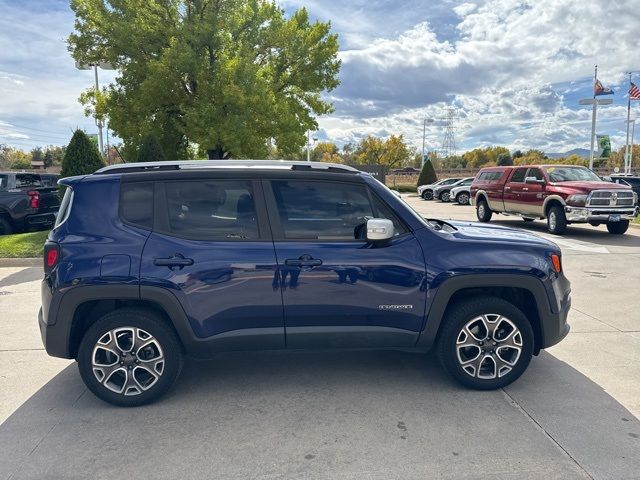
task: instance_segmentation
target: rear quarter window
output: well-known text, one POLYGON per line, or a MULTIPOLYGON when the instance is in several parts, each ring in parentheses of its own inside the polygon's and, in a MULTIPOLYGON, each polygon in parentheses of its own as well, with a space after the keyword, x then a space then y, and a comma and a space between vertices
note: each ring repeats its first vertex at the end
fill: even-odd
POLYGON ((146 229, 152 229, 153 225, 154 187, 152 182, 137 182, 135 183, 124 183, 121 185, 120 200, 120 215, 123 221, 146 229))

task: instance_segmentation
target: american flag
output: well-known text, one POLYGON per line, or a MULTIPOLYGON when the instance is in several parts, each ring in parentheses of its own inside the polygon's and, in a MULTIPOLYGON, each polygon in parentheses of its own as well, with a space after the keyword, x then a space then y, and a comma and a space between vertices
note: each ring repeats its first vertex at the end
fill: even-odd
POLYGON ((635 84, 631 82, 630 85, 629 91, 630 99, 640 100, 640 90, 635 84))

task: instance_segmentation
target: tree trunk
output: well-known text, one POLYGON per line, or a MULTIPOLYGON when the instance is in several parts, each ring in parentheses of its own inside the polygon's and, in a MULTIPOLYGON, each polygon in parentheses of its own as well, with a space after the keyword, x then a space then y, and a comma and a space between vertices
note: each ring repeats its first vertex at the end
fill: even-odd
POLYGON ((214 149, 208 149, 207 151, 208 159, 211 160, 221 160, 225 158, 223 153, 225 153, 223 148, 219 146, 218 146, 214 149))

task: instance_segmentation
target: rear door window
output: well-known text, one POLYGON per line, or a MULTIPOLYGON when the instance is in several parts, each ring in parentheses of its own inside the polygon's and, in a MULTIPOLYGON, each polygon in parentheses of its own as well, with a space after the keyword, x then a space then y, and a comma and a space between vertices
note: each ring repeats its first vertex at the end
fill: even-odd
POLYGON ((525 176, 526 176, 527 168, 518 168, 517 170, 516 168, 510 180, 510 182, 524 182, 525 176))
POLYGON ((252 181, 207 179, 208 180, 170 182, 165 183, 165 191, 169 234, 190 239, 215 241, 252 240, 260 239, 253 186, 252 181))

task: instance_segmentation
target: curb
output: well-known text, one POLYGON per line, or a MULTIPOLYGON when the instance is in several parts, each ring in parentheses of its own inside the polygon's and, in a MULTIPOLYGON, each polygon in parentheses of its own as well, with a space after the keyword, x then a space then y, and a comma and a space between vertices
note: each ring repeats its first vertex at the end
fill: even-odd
POLYGON ((33 258, 0 258, 0 268, 5 267, 31 267, 38 266, 42 267, 42 263, 43 261, 41 257, 37 257, 33 258))

